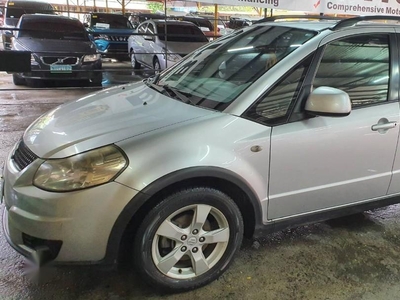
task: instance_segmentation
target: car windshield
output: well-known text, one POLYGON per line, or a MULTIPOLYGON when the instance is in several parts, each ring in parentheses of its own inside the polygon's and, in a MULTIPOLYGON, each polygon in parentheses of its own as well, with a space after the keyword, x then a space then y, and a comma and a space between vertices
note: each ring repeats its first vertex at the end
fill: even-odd
MULTIPOLYGON (((176 42, 208 42, 207 38, 203 33, 198 27, 189 25, 179 24, 174 25, 168 24, 167 27, 167 41, 176 42)), ((157 24, 157 31, 159 34, 159 39, 165 41, 165 24, 157 24)))
POLYGON ((159 77, 157 83, 158 85, 171 87, 187 96, 193 104, 222 111, 231 103, 247 88, 270 68, 285 57, 314 36, 317 32, 281 26, 259 26, 236 32, 218 40, 196 51, 176 65, 162 73, 159 77))
POLYGON ((14 18, 18 19, 24 14, 33 14, 37 13, 48 14, 54 14, 54 12, 53 7, 49 4, 43 4, 41 5, 39 4, 35 6, 37 7, 7 7, 6 10, 6 18, 14 18))
POLYGON ((17 37, 26 37, 40 39, 51 39, 74 40, 88 40, 88 37, 83 26, 79 21, 73 22, 68 22, 62 21, 58 19, 50 20, 23 20, 20 26, 20 30, 17 37))
POLYGON ((125 16, 119 15, 97 15, 93 14, 91 18, 91 26, 93 27, 105 29, 133 29, 133 27, 129 20, 125 16))

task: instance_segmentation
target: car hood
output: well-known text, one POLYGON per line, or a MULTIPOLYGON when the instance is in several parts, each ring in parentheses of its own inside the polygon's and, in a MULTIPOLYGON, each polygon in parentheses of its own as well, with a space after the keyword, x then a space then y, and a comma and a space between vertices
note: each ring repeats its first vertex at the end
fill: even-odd
POLYGON ((205 116, 216 112, 190 105, 163 95, 141 82, 112 88, 84 97, 80 99, 58 107, 37 119, 26 131, 23 139, 26 145, 37 155, 42 158, 62 158, 123 140, 132 137, 169 126, 205 116))
POLYGON ((96 53, 96 48, 91 41, 62 40, 40 39, 35 39, 27 37, 22 37, 15 40, 22 46, 22 47, 28 51, 35 52, 35 53, 40 52, 45 53, 54 52, 73 53, 71 52, 82 53, 96 53))
MULTIPOLYGON (((174 53, 183 54, 188 54, 208 43, 209 42, 172 42, 168 41, 167 44, 167 48, 170 52, 174 53)), ((166 43, 162 43, 162 47, 164 48, 166 43)))

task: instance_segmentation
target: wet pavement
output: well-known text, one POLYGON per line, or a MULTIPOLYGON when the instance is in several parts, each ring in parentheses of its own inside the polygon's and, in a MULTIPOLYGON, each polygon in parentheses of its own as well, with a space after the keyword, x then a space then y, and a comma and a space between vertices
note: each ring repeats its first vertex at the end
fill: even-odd
MULTIPOLYGON (((125 266, 112 270, 95 267, 67 266, 43 270, 38 277, 34 267, 24 264, 25 260, 9 246, 0 229, 0 299, 94 299, 225 299, 363 299, 367 300, 386 299, 400 299, 400 205, 394 205, 386 208, 277 233, 256 241, 246 241, 230 269, 218 280, 199 290, 176 295, 160 295, 146 285, 132 272, 125 266)), ((0 72, 0 166, 4 160, 10 148, 20 137, 27 126, 37 117, 48 110, 62 103, 73 100, 95 90, 76 88, 34 90, 27 88, 15 89, 11 82, 11 76, 0 72)))

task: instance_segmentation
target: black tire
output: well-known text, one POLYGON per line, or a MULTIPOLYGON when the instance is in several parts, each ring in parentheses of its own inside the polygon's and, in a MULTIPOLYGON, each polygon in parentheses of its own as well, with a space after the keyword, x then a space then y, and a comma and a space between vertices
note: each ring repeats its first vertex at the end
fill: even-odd
POLYGON ((137 61, 135 57, 135 55, 133 51, 131 51, 131 55, 130 53, 132 67, 135 69, 139 69, 141 68, 141 64, 138 62, 137 61))
POLYGON ((99 73, 95 73, 94 77, 90 80, 89 81, 89 86, 94 87, 101 87, 102 85, 102 74, 100 71, 99 73))
POLYGON ((18 86, 23 85, 27 84, 26 83, 25 79, 20 77, 19 75, 15 74, 13 74, 13 81, 14 85, 18 86))
POLYGON ((226 271, 240 247, 243 236, 243 221, 240 210, 230 197, 218 190, 205 187, 190 188, 179 191, 166 198, 151 210, 140 225, 136 235, 133 247, 133 259, 136 269, 144 280, 154 288, 169 292, 181 292, 201 287, 216 279, 226 271), (191 222, 188 226, 180 224, 177 233, 173 230, 175 237, 179 236, 180 238, 173 240, 165 237, 161 234, 156 234, 164 224, 169 224, 167 219, 173 222, 177 220, 191 222), (200 232, 194 233, 196 227, 192 223, 196 212, 208 207, 212 209, 206 215, 204 226, 198 227, 200 232), (167 274, 159 268, 173 253, 177 253, 182 257, 170 268, 166 266, 167 274), (213 238, 217 236, 216 232, 224 234, 219 236, 221 241, 214 242, 204 240, 208 232, 216 230, 212 235, 207 236, 213 238), (184 240, 179 230, 184 230, 188 233, 184 240), (195 256, 200 259, 203 264, 195 264, 195 256), (192 221, 187 220, 193 206, 192 221), (183 271, 185 276, 190 274, 190 278, 179 278, 183 271), (223 222, 225 226, 217 226, 223 222), (160 259, 157 266, 156 259, 160 259), (200 273, 196 274, 198 269, 200 273))
POLYGON ((153 60, 153 67, 156 72, 160 72, 161 70, 161 66, 159 61, 157 57, 156 56, 153 60))

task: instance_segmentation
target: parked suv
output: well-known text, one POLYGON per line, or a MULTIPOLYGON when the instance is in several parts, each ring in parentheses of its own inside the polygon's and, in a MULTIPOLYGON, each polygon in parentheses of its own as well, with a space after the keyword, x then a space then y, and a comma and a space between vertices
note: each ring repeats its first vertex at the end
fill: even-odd
POLYGON ((84 23, 88 32, 96 44, 98 50, 104 57, 113 58, 120 60, 126 60, 129 58, 126 50, 128 37, 135 31, 130 21, 124 15, 108 13, 90 13, 84 16, 84 23))
POLYGON ((112 88, 61 106, 42 116, 31 125, 9 154, 4 171, 4 232, 11 245, 25 255, 57 262, 115 262, 121 249, 130 254, 141 279, 155 288, 178 291, 197 288, 215 280, 228 268, 240 246, 243 237, 256 237, 283 229, 399 202, 400 186, 399 25, 389 23, 400 18, 386 16, 387 23, 373 22, 377 17, 358 18, 340 20, 262 22, 225 36, 195 51, 167 70, 145 81, 112 88))

